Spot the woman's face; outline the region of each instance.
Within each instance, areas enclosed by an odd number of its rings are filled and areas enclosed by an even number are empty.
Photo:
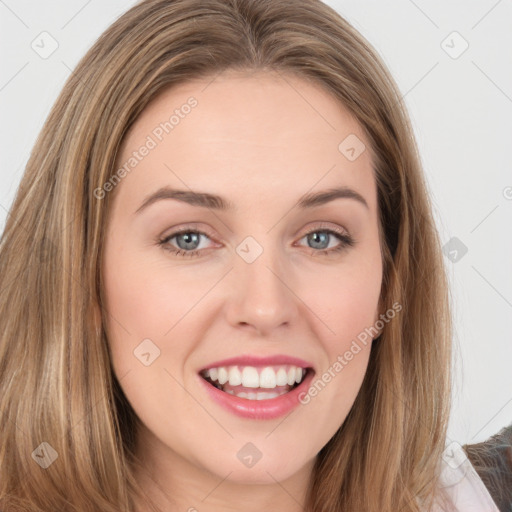
[[[123,143],[116,171],[123,166],[109,218],[103,264],[106,326],[116,377],[143,425],[138,434],[138,451],[162,474],[167,471],[238,483],[272,483],[309,473],[316,455],[343,423],[359,391],[367,366],[372,337],[361,335],[377,321],[382,272],[378,227],[377,195],[368,142],[357,122],[329,95],[316,86],[292,76],[267,73],[244,74],[227,71],[215,79],[184,83],[163,93],[142,112]],[[293,366],[310,367],[306,384],[277,398],[252,399],[228,394],[226,389],[238,392],[239,375],[248,389],[256,383],[268,391],[280,381],[279,392],[286,391]],[[198,373],[205,368],[238,367],[227,376],[233,383],[220,392]],[[321,193],[340,188],[353,189],[363,200],[341,196],[322,199]],[[224,359],[280,357],[264,364],[243,359],[236,364],[221,364]],[[200,198],[193,194],[210,194],[223,199]],[[317,393],[305,393],[317,381]],[[169,189],[183,191],[172,199]],[[168,191],[148,200],[162,188]],[[227,375],[220,368],[215,376]],[[112,195],[112,185],[103,188]]]

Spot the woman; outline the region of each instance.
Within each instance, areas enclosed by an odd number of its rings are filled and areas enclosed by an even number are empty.
[[[56,511],[235,510],[391,511],[456,510],[459,485],[473,469],[464,456],[453,463],[445,451],[450,389],[451,328],[447,287],[440,246],[409,120],[402,106],[399,91],[374,50],[345,20],[319,1],[151,0],[137,3],[99,38],[67,82],[37,141],[5,227],[0,250],[2,340],[0,501],[2,510]],[[478,476],[480,510],[497,510]]]

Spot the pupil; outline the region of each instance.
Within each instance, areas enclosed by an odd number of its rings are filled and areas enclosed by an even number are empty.
[[[309,235],[308,234],[308,238],[311,243],[312,240],[313,244],[314,244],[318,243],[318,239],[322,237],[324,238],[323,242],[328,242],[329,233],[316,232]],[[320,247],[314,247],[324,249],[327,247],[328,243],[327,244],[327,245]],[[322,242],[319,243],[322,245]]]
[[[191,233],[184,233],[177,236],[177,242],[181,249],[195,249],[197,245],[193,246],[199,242],[199,234],[190,232]],[[184,248],[182,245],[184,245],[180,243],[181,238],[185,240]],[[192,246],[188,245],[192,244]]]

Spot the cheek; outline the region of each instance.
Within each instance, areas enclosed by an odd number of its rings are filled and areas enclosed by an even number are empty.
[[[161,310],[164,304],[168,303],[168,298],[162,297],[154,283],[149,277],[143,266],[134,259],[129,252],[120,247],[112,245],[105,257],[104,276],[105,318],[108,343],[111,351],[113,363],[117,376],[121,379],[128,371],[132,374],[123,382],[132,381],[133,373],[137,373],[145,368],[141,361],[136,358],[137,347],[141,346],[148,347],[151,359],[160,356],[161,346],[160,341],[162,334],[171,328],[170,320],[164,325],[165,314]],[[123,254],[122,258],[116,258],[116,254]],[[152,365],[153,369],[158,359]],[[146,379],[150,372],[146,372]],[[172,303],[167,305],[172,308]]]
[[[204,292],[197,278],[180,279],[180,273],[175,269],[165,267],[160,264],[153,265],[143,258],[135,257],[131,259],[125,257],[123,261],[116,265],[111,265],[105,276],[105,286],[107,302],[106,307],[111,317],[109,324],[114,332],[119,332],[125,339],[129,331],[132,341],[148,338],[158,340],[162,339],[180,320],[201,297]]]
[[[316,397],[319,415],[324,411],[332,411],[323,420],[334,428],[342,421],[352,406],[366,373],[372,342],[372,338],[376,336],[375,323],[378,316],[378,305],[381,288],[381,267],[374,260],[366,265],[360,260],[357,265],[344,265],[316,275],[312,285],[303,285],[303,300],[319,319],[315,324],[317,329],[315,334],[320,341],[327,356],[326,364],[315,378]]]
[[[127,395],[137,403],[144,400],[144,390],[156,390],[148,392],[155,396],[159,393],[158,376],[166,375],[165,369],[181,381],[184,373],[184,363],[195,346],[198,331],[190,323],[204,294],[211,285],[207,278],[203,279],[195,273],[191,279],[189,269],[174,267],[161,259],[151,261],[150,256],[126,250],[122,251],[113,249],[110,254],[123,254],[122,262],[109,258],[107,253],[104,277],[106,308],[107,339],[111,351],[113,367]],[[148,353],[151,363],[146,367],[138,356]],[[174,393],[181,391],[170,376],[165,386],[176,387]]]
[[[183,381],[182,365],[193,342],[186,343],[186,338],[179,336],[181,324],[177,324],[190,308],[194,297],[186,297],[187,288],[170,279],[171,271],[162,269],[135,254],[130,257],[126,250],[122,261],[117,262],[106,258],[105,286],[107,337],[111,352],[114,371],[126,396],[139,417],[145,422],[151,423],[156,411],[173,411],[177,403],[184,407],[189,399],[174,378]],[[164,340],[170,337],[169,331],[179,337],[179,342],[171,346]]]
[[[377,265],[372,267],[361,265],[336,268],[317,274],[310,284],[304,284],[302,288],[304,292],[304,301],[319,318],[321,331],[317,333],[319,337],[327,342],[330,348],[330,352],[337,352],[346,350],[351,340],[359,336],[363,340],[365,331],[375,325],[381,288],[381,269]]]
[[[316,284],[322,284],[323,294],[315,287],[316,293],[311,292],[305,302],[315,304],[311,309],[322,319],[318,324],[316,335],[322,345],[327,357],[325,364],[315,376],[303,403],[310,403],[316,419],[322,426],[317,433],[319,437],[326,434],[332,435],[345,420],[359,392],[367,370],[372,343],[375,332],[370,329],[374,326],[380,291],[380,281],[377,276],[355,271],[340,274],[335,280],[332,276],[323,276]]]

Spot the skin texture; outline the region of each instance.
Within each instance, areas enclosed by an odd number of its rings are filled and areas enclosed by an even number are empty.
[[[138,450],[151,476],[139,475],[146,490],[165,510],[231,511],[300,510],[316,455],[341,426],[355,400],[367,368],[370,342],[308,403],[275,420],[254,420],[237,417],[213,402],[202,388],[197,371],[215,361],[242,354],[266,355],[287,354],[309,360],[319,377],[349,348],[356,336],[378,320],[382,269],[378,230],[377,193],[369,149],[350,162],[337,147],[351,133],[370,146],[359,125],[335,99],[317,86],[296,77],[269,72],[247,73],[228,71],[213,79],[189,82],[163,92],[142,112],[125,139],[118,162],[122,166],[156,128],[193,95],[199,103],[161,140],[157,144],[117,186],[108,224],[103,264],[107,332],[116,377],[143,425],[137,434]],[[218,194],[235,204],[235,211],[222,211],[194,206],[172,199],[160,200],[135,214],[146,197],[162,186]],[[346,185],[363,195],[369,208],[352,199],[338,199],[304,212],[294,206],[303,194]],[[199,257],[176,256],[158,245],[158,241],[185,226],[204,232],[194,247],[183,235],[166,242],[169,249],[198,248]],[[343,243],[333,235],[319,242],[306,236],[309,230],[321,231],[326,228],[337,228],[355,238],[355,245],[327,256],[320,251]],[[254,238],[264,251],[253,263],[246,262],[235,250],[248,235]],[[133,353],[143,339],[151,339],[161,354],[147,367]],[[250,441],[263,454],[260,460],[250,468],[241,463],[236,454]]]

